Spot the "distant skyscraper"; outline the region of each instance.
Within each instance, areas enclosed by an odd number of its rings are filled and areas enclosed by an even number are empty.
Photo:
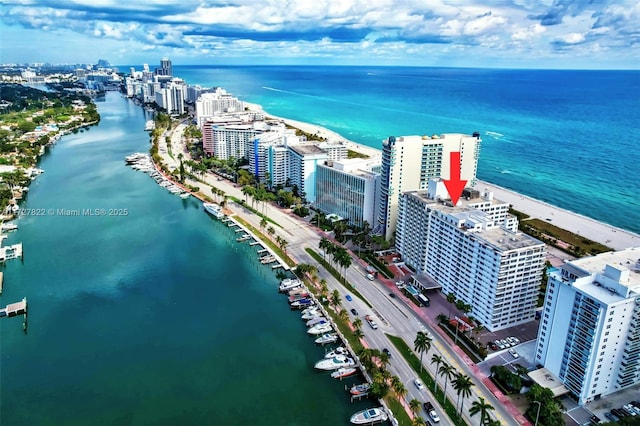
[[[610,252],[565,263],[560,268],[549,272],[545,297],[538,335],[535,361],[560,379],[581,405],[606,395],[640,384],[640,246],[616,252]]]
[[[435,178],[450,179],[450,152],[460,152],[461,170],[461,178],[468,181],[467,186],[471,187],[475,185],[477,165],[481,141],[478,132],[472,135],[454,134],[445,134],[438,136],[412,136],[390,137],[383,141],[382,158],[380,199],[378,205],[377,223],[372,225],[375,232],[382,234],[387,240],[392,237],[396,227],[398,204],[401,192],[427,189],[428,180]]]
[[[172,63],[170,59],[166,57],[165,57],[161,59],[161,67],[156,69],[156,74],[159,75],[167,76],[171,76],[173,75],[172,68]]]

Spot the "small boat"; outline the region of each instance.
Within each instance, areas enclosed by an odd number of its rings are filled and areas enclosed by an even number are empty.
[[[325,324],[318,324],[310,328],[307,332],[308,334],[317,335],[323,334],[325,333],[332,332],[333,330],[332,326],[327,323],[323,323]]]
[[[368,383],[364,383],[356,385],[355,385],[350,388],[350,393],[353,395],[359,395],[368,393],[371,387],[372,386]]]
[[[318,344],[325,344],[337,342],[338,338],[337,334],[333,333],[326,333],[315,339],[315,343]]]
[[[220,219],[225,216],[223,212],[222,213],[222,208],[220,205],[212,203],[203,203],[203,207],[206,212],[218,219]]]
[[[287,278],[289,279],[282,280],[279,286],[279,290],[280,292],[284,292],[301,287],[302,286],[302,282],[300,280],[296,279],[291,279]]]
[[[319,361],[313,367],[320,370],[335,370],[340,368],[351,367],[355,366],[355,362],[352,358],[342,355],[338,355],[332,358],[326,358]]]
[[[306,307],[303,311],[302,309],[302,315],[313,313],[315,317],[316,315],[317,317],[318,313],[319,308],[315,306],[307,308]],[[311,318],[307,318],[305,319],[309,319]]]
[[[290,296],[294,296],[298,294],[308,294],[308,290],[304,288],[299,288],[301,287],[294,289],[289,291],[288,294]]]
[[[351,424],[359,424],[357,425],[365,424],[380,423],[385,421],[389,418],[382,406],[377,408],[371,408],[355,413],[350,419]]]
[[[291,303],[290,306],[293,309],[299,309],[304,307],[308,307],[314,305],[315,302],[313,300],[306,298],[302,298],[304,299],[297,300]]]
[[[334,378],[342,378],[347,377],[356,373],[357,372],[357,368],[351,367],[347,368],[340,368],[331,373],[331,377]]]
[[[332,358],[338,355],[349,355],[349,354],[348,350],[344,347],[340,346],[329,352],[325,355],[325,358]]]
[[[319,324],[326,323],[327,321],[325,317],[321,316],[317,316],[307,321],[306,322],[306,326],[309,327]]]
[[[291,303],[296,301],[299,300],[304,299],[309,297],[309,293],[307,292],[304,293],[292,295],[288,297],[288,301]]]
[[[182,192],[184,193],[180,194],[180,198],[185,199],[189,198],[191,194],[187,192]]]
[[[321,315],[321,313],[318,309],[318,308],[314,306],[314,310],[311,310],[306,313],[303,313],[301,317],[304,320],[309,320]]]
[[[17,229],[18,229],[18,225],[17,225],[13,223],[2,223],[2,225],[0,227],[1,230],[4,231],[13,231]]]

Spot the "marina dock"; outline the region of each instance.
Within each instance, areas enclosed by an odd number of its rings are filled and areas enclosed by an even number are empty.
[[[0,294],[2,294],[3,286],[3,272],[0,272]]]

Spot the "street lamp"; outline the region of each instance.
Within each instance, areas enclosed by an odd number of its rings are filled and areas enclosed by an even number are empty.
[[[539,415],[541,406],[541,403],[538,401],[533,401],[533,403],[538,404],[538,406],[535,421],[534,426],[537,426],[538,424]]]

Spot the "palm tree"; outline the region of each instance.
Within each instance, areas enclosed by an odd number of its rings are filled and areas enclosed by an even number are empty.
[[[433,354],[431,360],[431,364],[436,364],[436,374],[434,377],[434,392],[435,392],[437,384],[437,374],[440,364],[444,363],[444,359],[440,355],[436,354]]]
[[[275,230],[271,225],[267,230],[267,231],[271,238],[273,238],[274,232],[275,234]]]
[[[398,376],[392,376],[391,381],[391,385],[398,397],[403,398],[408,394],[408,391],[401,380]]]
[[[356,318],[352,323],[354,327],[354,328],[359,329],[361,328],[363,323],[361,319],[360,318]]]
[[[360,328],[356,328],[353,333],[354,337],[356,337],[356,339],[360,339],[365,336],[364,335],[364,334]]]
[[[490,418],[489,415],[489,411],[494,410],[494,407],[489,404],[485,402],[484,398],[480,397],[479,396],[478,400],[473,402],[468,414],[472,417],[479,413],[480,413],[480,424],[484,424],[488,422]]]
[[[385,368],[390,362],[390,356],[388,352],[381,352],[378,357],[379,360]]]
[[[260,228],[263,230],[267,225],[268,223],[266,219],[266,218],[263,217],[261,220],[260,224]]]
[[[443,365],[438,369],[439,374],[445,378],[444,396],[445,394],[446,396],[446,390],[449,379],[453,378],[453,376],[455,373],[455,368],[447,363],[443,362]]]
[[[463,400],[471,395],[471,387],[475,385],[472,381],[470,377],[462,374],[457,374],[453,382],[453,388],[457,390],[458,400],[456,404],[456,411],[459,405],[459,416],[461,416],[462,410],[462,404],[460,404],[460,399],[462,396]]]
[[[330,302],[330,303],[334,308],[335,309],[342,304],[341,298],[338,290],[336,289],[334,289],[331,295]]]
[[[425,420],[421,417],[420,416],[416,416],[412,421],[412,426],[422,426],[426,425],[426,424]]]
[[[333,245],[330,240],[325,237],[322,237],[319,243],[319,248],[322,249],[323,253],[323,259],[325,258],[330,246],[334,246]]]
[[[420,372],[422,372],[423,366],[422,358],[425,352],[427,352],[430,350],[432,341],[431,337],[427,334],[421,331],[419,331],[416,336],[414,343],[414,350],[420,353]]]
[[[410,410],[411,410],[415,417],[421,408],[421,404],[420,401],[414,398],[409,403]]]
[[[339,315],[339,318],[343,320],[346,323],[348,321],[349,317],[347,311],[343,309],[343,310],[340,311],[338,315]]]

